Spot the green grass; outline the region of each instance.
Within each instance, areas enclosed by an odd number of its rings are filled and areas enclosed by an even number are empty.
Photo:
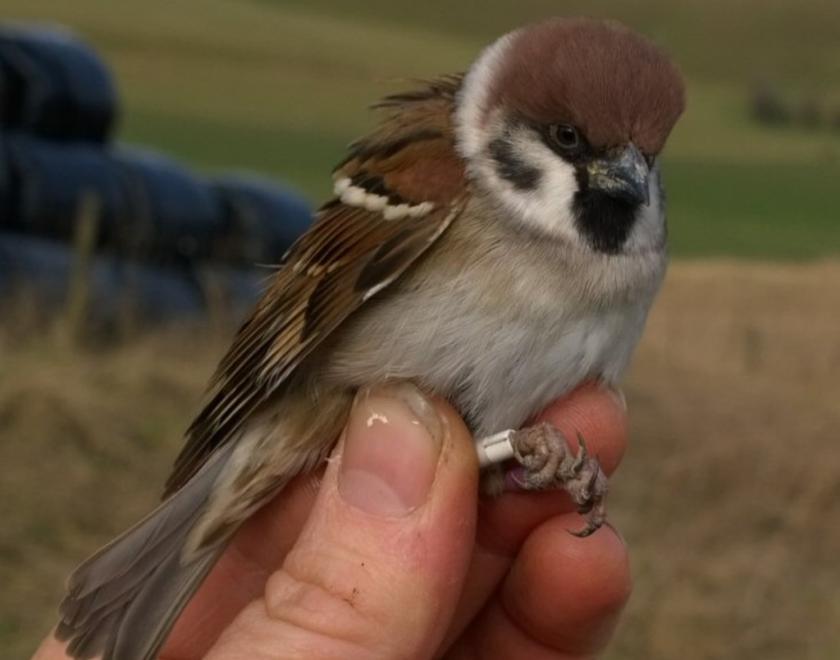
[[[316,200],[327,194],[330,182],[329,171],[332,165],[339,160],[348,141],[346,137],[310,131],[265,128],[257,126],[244,126],[220,120],[194,119],[189,121],[160,114],[141,112],[132,116],[123,133],[124,139],[137,144],[164,144],[170,154],[188,161],[205,171],[235,170],[256,170],[289,182]]]
[[[63,22],[78,30],[100,49],[116,72],[124,104],[119,139],[163,149],[202,170],[253,169],[292,183],[316,201],[328,193],[330,168],[340,157],[344,146],[371,124],[367,104],[401,85],[395,81],[464,69],[484,44],[510,27],[559,11],[556,0],[477,2],[369,0],[349,3],[341,0],[85,0],[5,0],[4,16]],[[673,254],[796,258],[815,257],[840,253],[840,232],[832,218],[833,182],[840,179],[840,129],[815,131],[765,129],[748,120],[746,99],[751,81],[758,77],[774,80],[792,97],[813,94],[840,110],[840,42],[836,37],[840,3],[823,0],[745,0],[738,2],[688,0],[677,5],[661,0],[566,1],[560,10],[565,13],[616,17],[653,36],[673,53],[688,77],[689,108],[670,141],[667,156]]]
[[[736,255],[755,258],[811,258],[840,252],[840,222],[831,202],[837,195],[840,167],[837,163],[773,163],[769,164],[674,161],[666,163],[665,175],[668,191],[671,245],[674,254],[682,256],[717,256]]]

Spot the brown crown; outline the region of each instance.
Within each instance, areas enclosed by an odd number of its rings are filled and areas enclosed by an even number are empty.
[[[588,19],[552,19],[523,29],[516,33],[495,78],[490,95],[491,108],[499,103],[509,110],[539,123],[567,123],[576,126],[595,148],[604,148],[632,142],[645,153],[652,155],[659,153],[685,105],[684,85],[678,69],[651,41],[619,24]]]

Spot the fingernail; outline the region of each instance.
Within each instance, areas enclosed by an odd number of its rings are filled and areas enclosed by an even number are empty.
[[[628,408],[626,398],[623,392],[620,388],[611,386],[605,386],[604,388],[607,393],[611,396],[621,409],[622,411],[627,412]]]
[[[429,399],[410,383],[400,383],[361,391],[357,397],[346,428],[338,488],[344,500],[363,511],[382,516],[401,517],[421,506],[427,499],[437,470],[438,460],[447,428]]]

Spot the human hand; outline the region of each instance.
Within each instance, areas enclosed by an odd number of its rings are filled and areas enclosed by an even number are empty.
[[[455,412],[444,402],[435,399],[430,422],[411,411],[422,408],[411,391],[400,396],[385,391],[357,402],[345,436],[322,475],[297,478],[283,493],[244,525],[177,623],[160,657],[165,660],[249,658],[566,658],[589,658],[605,646],[631,587],[625,545],[608,525],[586,540],[568,534],[582,523],[564,493],[509,493],[496,500],[477,500],[477,466],[471,438]],[[608,474],[616,468],[626,445],[626,417],[616,396],[590,384],[557,403],[542,416],[572,439],[580,431]],[[50,638],[35,655],[38,660],[65,658],[60,644]]]

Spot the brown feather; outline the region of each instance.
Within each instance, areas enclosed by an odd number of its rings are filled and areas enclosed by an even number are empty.
[[[429,201],[439,205],[448,203],[458,195],[464,184],[464,164],[456,152],[453,119],[456,95],[462,83],[463,75],[451,75],[429,83],[426,87],[418,91],[388,96],[373,107],[384,114],[377,131],[351,145],[351,155],[334,170],[334,178],[351,177],[360,173],[377,174],[382,177],[387,188],[413,203]]]
[[[603,149],[632,142],[647,155],[658,155],[685,105],[685,91],[680,73],[667,57],[648,39],[616,23],[587,19],[554,19],[527,27],[517,33],[491,90],[489,108],[501,103],[510,110],[542,124],[567,123],[579,128],[594,147]]]
[[[183,486],[215,450],[234,439],[244,421],[272,397],[279,394],[295,369],[340,323],[372,295],[389,284],[424,253],[460,211],[465,184],[463,163],[456,152],[452,116],[461,75],[434,80],[418,91],[387,97],[376,106],[384,115],[375,131],[352,145],[349,157],[335,169],[335,177],[377,177],[388,193],[415,203],[430,201],[436,204],[431,214],[386,221],[382,214],[332,201],[320,209],[313,227],[291,248],[251,317],[245,322],[215,375],[205,406],[188,430],[187,439],[166,486],[167,497]]]
[[[455,99],[448,84],[437,90],[434,84],[403,101],[385,100],[384,106],[395,108],[378,130],[357,145],[355,155],[341,167],[348,176],[377,176],[388,193],[405,199],[417,193],[418,201],[428,201],[408,183],[432,179],[427,171],[442,167],[452,173],[446,197],[438,193],[435,210],[424,216],[385,221],[384,215],[332,201],[321,209],[312,228],[290,250],[250,318],[243,325],[213,380],[207,402],[187,433],[187,440],[166,486],[166,500],[148,518],[94,556],[73,574],[61,611],[57,637],[67,640],[71,654],[86,658],[104,652],[105,658],[153,658],[182,608],[194,592],[241,521],[298,471],[310,468],[322,458],[344,422],[352,399],[352,392],[289,392],[271,412],[284,418],[275,427],[287,433],[273,442],[278,455],[266,465],[256,455],[235,481],[236,496],[219,504],[214,499],[220,468],[225,465],[240,431],[282,393],[296,367],[366,300],[395,280],[424,253],[461,211],[464,186],[462,167],[456,166],[450,117]],[[396,120],[398,105],[410,103],[414,125]]]

